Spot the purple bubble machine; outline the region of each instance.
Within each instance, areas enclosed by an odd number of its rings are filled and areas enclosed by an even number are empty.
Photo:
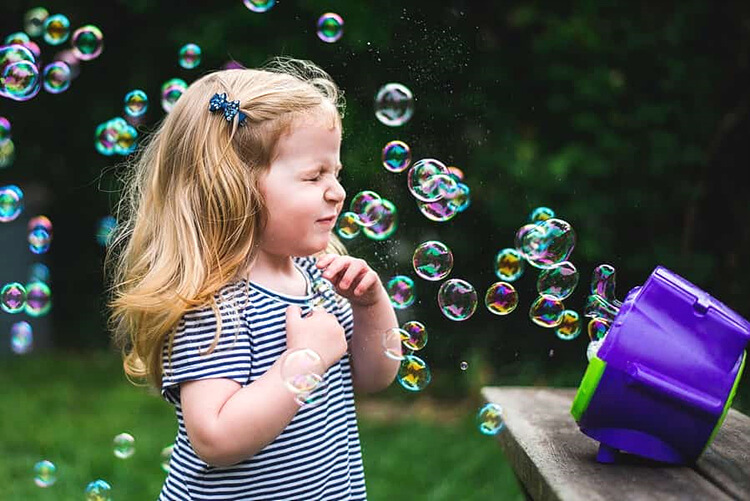
[[[750,341],[750,323],[735,312],[699,288],[663,267],[657,267],[643,285],[632,289],[622,304],[596,355],[592,356],[570,411],[582,432],[600,443],[597,461],[611,464],[623,452],[666,463],[693,464],[711,442],[722,423],[731,404],[744,368],[747,346]]]

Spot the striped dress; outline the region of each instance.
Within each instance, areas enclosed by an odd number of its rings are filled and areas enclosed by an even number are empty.
[[[345,356],[326,372],[327,395],[321,405],[301,408],[290,423],[277,438],[254,456],[230,467],[213,467],[201,460],[192,448],[186,431],[180,400],[179,386],[182,382],[212,378],[228,378],[246,386],[265,373],[286,348],[285,312],[288,305],[299,305],[304,316],[310,309],[312,303],[322,304],[328,312],[334,314],[344,328],[347,339],[351,338],[353,325],[351,305],[330,289],[314,292],[312,286],[321,276],[313,258],[295,258],[295,266],[306,276],[308,294],[304,296],[288,296],[243,280],[225,286],[219,293],[219,307],[222,319],[222,332],[217,347],[209,354],[204,353],[213,341],[217,326],[216,318],[210,307],[185,313],[177,328],[170,361],[165,347],[163,366],[162,396],[175,407],[178,429],[166,479],[159,500],[295,500],[365,500],[366,494],[359,436],[356,419],[349,357]]]

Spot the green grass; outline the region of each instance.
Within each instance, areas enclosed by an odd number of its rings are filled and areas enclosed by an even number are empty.
[[[171,406],[142,388],[134,387],[124,379],[118,357],[109,352],[85,355],[54,355],[15,357],[3,360],[0,374],[0,500],[40,500],[83,499],[83,489],[90,482],[101,477],[112,485],[113,500],[122,501],[156,499],[165,475],[160,466],[160,451],[174,440],[176,423]],[[474,426],[473,416],[467,414],[464,419],[445,421],[407,417],[390,422],[359,416],[369,500],[389,499],[438,500],[522,499],[512,472],[494,438],[481,435]],[[57,465],[58,481],[48,489],[38,488],[33,481],[33,464],[46,458]],[[136,438],[136,454],[125,460],[115,458],[111,440],[120,432],[128,432]]]

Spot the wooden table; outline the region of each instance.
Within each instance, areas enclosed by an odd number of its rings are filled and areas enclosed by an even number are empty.
[[[481,391],[486,401],[499,404],[503,409],[505,427],[497,437],[525,491],[526,496],[537,501],[608,500],[699,500],[703,501],[750,500],[750,417],[731,409],[720,430],[709,447],[693,467],[665,465],[633,456],[625,456],[625,462],[607,465],[595,462],[599,443],[580,432],[569,410],[576,390],[523,387],[486,387]]]

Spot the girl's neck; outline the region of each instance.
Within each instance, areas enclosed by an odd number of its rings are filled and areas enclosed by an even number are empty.
[[[291,256],[283,256],[268,254],[260,250],[249,269],[244,275],[247,280],[274,291],[292,295],[306,295],[306,281],[294,264],[293,260]]]

